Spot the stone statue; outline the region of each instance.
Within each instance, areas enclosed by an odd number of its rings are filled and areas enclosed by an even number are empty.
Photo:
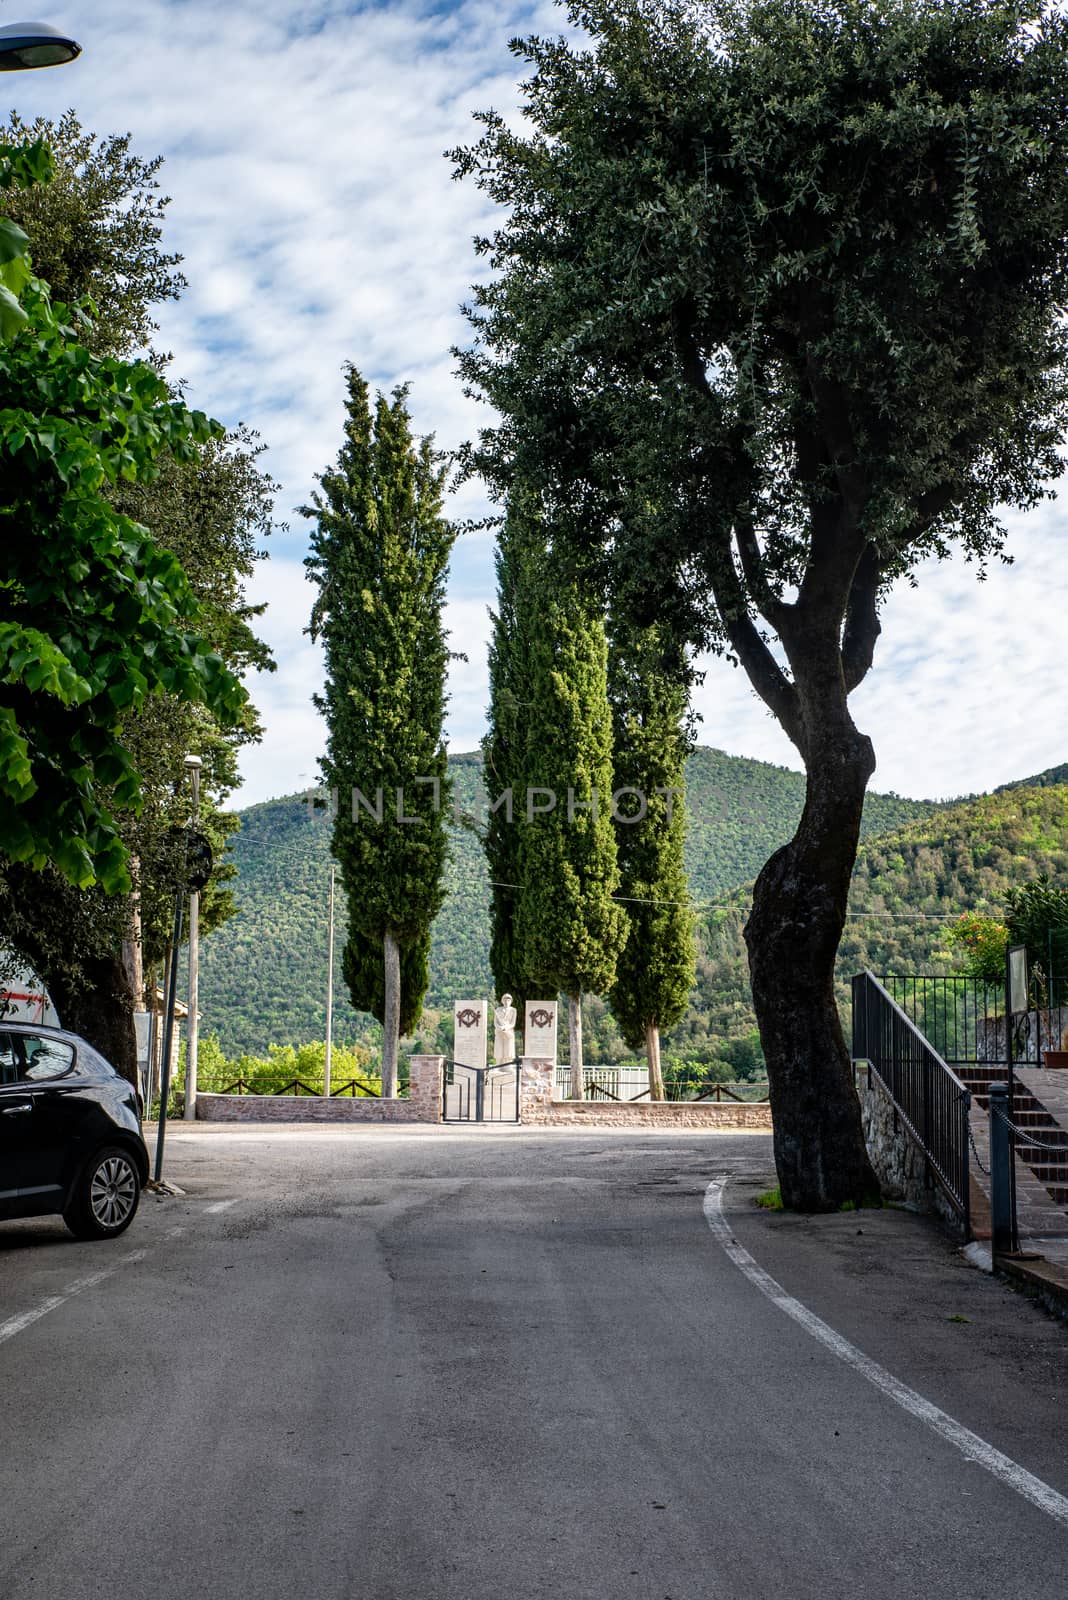
[[[501,1004],[494,1010],[494,1058],[497,1065],[515,1061],[515,1032],[517,1013],[509,993],[501,996]]]

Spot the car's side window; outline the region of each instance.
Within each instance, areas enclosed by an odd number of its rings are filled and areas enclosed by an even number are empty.
[[[39,1082],[62,1076],[70,1070],[74,1059],[74,1048],[65,1042],[42,1036],[27,1033],[13,1036],[17,1056],[21,1056],[18,1073],[19,1081]]]
[[[19,1079],[19,1069],[16,1057],[14,1035],[0,1035],[0,1086],[17,1083]]]

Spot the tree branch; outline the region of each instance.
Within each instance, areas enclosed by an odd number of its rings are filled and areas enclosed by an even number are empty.
[[[876,643],[881,631],[877,605],[879,587],[882,575],[882,567],[874,545],[868,543],[853,577],[846,613],[841,650],[843,675],[847,694],[852,692],[863,680],[872,665]]]
[[[728,538],[720,547],[720,560],[710,574],[714,600],[729,643],[755,690],[775,716],[793,743],[803,754],[803,738],[800,702],[795,687],[782,670],[749,614],[743,589],[734,567]]]
[[[735,515],[734,534],[743,575],[751,598],[759,611],[773,627],[779,628],[789,607],[772,590],[756,535],[754,520],[750,511],[746,509]]]

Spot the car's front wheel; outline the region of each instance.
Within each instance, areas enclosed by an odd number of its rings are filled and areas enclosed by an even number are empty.
[[[94,1155],[86,1165],[76,1182],[69,1205],[63,1214],[65,1223],[76,1236],[87,1239],[115,1238],[128,1227],[137,1210],[141,1186],[139,1172],[132,1156],[121,1147],[107,1147]]]

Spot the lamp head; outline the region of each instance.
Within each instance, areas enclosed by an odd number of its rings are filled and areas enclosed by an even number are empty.
[[[76,59],[81,52],[81,46],[52,25],[35,22],[24,22],[0,26],[0,71],[26,70],[68,63]]]
[[[184,766],[187,771],[192,772],[199,772],[203,765],[202,758],[194,754],[187,754],[184,759]]]

